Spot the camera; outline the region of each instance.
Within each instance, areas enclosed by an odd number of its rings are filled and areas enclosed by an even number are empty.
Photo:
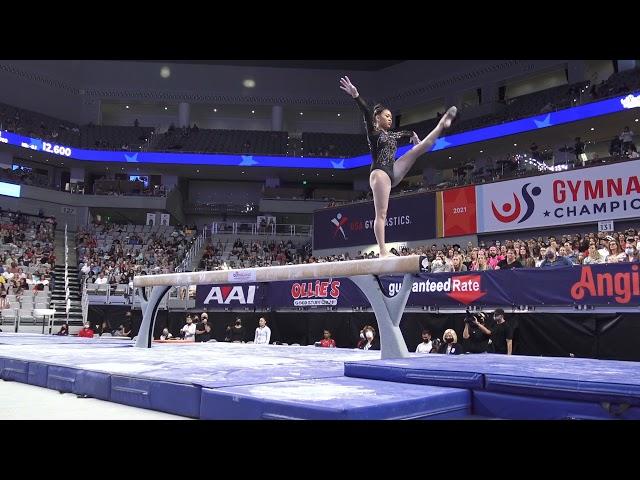
[[[476,314],[471,313],[469,310],[466,310],[466,315],[464,319],[465,323],[467,323],[471,326],[476,321],[481,324],[485,324],[485,315],[483,312],[479,312]]]

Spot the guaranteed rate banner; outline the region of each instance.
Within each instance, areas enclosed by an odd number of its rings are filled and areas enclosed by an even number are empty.
[[[375,216],[374,202],[365,202],[314,211],[314,249],[325,249],[377,244],[373,228]],[[390,199],[385,232],[386,242],[400,242],[436,238],[436,208],[435,193],[419,193]]]
[[[520,269],[477,272],[424,274],[417,276],[406,306],[413,307],[433,306],[446,307],[480,306],[507,307],[515,305],[546,306],[563,306],[578,305],[631,307],[640,306],[640,263],[623,263],[606,265],[580,266],[552,269]],[[258,284],[226,285],[201,285],[197,287],[197,308],[205,307],[211,309],[230,307],[234,308],[250,306],[261,308],[269,307],[273,309],[299,307],[324,308],[328,306],[342,308],[368,306],[369,302],[359,288],[347,278],[324,278],[315,280],[277,282]],[[380,277],[384,294],[391,297],[397,294],[402,284],[403,276]]]
[[[567,224],[640,217],[640,160],[620,163],[522,179],[476,186],[477,218],[478,232],[508,231]]]

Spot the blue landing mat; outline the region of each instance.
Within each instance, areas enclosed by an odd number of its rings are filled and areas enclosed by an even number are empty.
[[[640,420],[640,407],[604,402],[599,403],[550,398],[531,397],[483,391],[473,391],[473,410],[475,415],[520,420],[561,420],[570,419],[577,420],[581,419],[596,420],[627,419]]]
[[[451,419],[467,417],[470,413],[471,395],[468,390],[412,385],[401,385],[397,383],[340,377],[336,378],[297,381],[215,389],[203,389],[200,411],[200,419],[287,419],[334,420],[400,419]]]
[[[635,362],[627,362],[589,359],[515,356],[485,354],[450,356],[432,354],[404,359],[357,362],[345,362],[345,376],[416,384],[445,386],[533,396],[540,396],[582,401],[604,401],[640,405],[640,365]]]

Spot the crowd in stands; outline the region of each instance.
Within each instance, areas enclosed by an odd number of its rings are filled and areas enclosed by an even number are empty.
[[[242,268],[252,266],[256,266],[260,267],[264,266],[294,264],[306,263],[310,255],[311,248],[309,244],[299,245],[295,244],[290,240],[286,242],[282,241],[277,243],[273,240],[256,240],[249,243],[239,239],[234,243],[231,251],[229,255],[229,262],[227,266],[230,268]]]
[[[558,238],[554,236],[490,242],[481,241],[477,246],[470,242],[465,246],[454,244],[432,245],[413,248],[404,248],[400,251],[391,250],[398,255],[423,255],[428,258],[430,271],[434,273],[495,270],[517,268],[552,268],[560,266],[585,265],[606,263],[639,262],[640,238],[640,230],[630,229],[624,232],[609,233],[601,232],[587,232],[582,234],[564,235]],[[309,262],[328,262],[350,260],[348,253],[318,258],[310,257]],[[355,259],[377,258],[377,254],[370,252],[359,252]]]
[[[40,291],[48,291],[53,280],[52,273],[56,260],[54,244],[56,222],[54,218],[34,215],[29,215],[14,211],[0,210],[0,309],[33,309],[34,294]],[[36,298],[42,302],[46,302],[48,307],[48,297],[38,294]]]
[[[183,226],[172,227],[164,226],[156,226],[136,232],[129,226],[114,224],[98,224],[94,223],[87,227],[79,229],[76,235],[77,253],[80,271],[83,279],[90,283],[109,284],[114,288],[119,284],[130,284],[134,275],[173,273],[191,247],[197,235],[197,227]]]

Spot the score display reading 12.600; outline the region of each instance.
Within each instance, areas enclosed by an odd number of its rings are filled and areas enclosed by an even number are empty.
[[[46,142],[42,142],[42,150],[46,152],[67,156],[71,156],[72,152],[72,148],[52,144]]]

